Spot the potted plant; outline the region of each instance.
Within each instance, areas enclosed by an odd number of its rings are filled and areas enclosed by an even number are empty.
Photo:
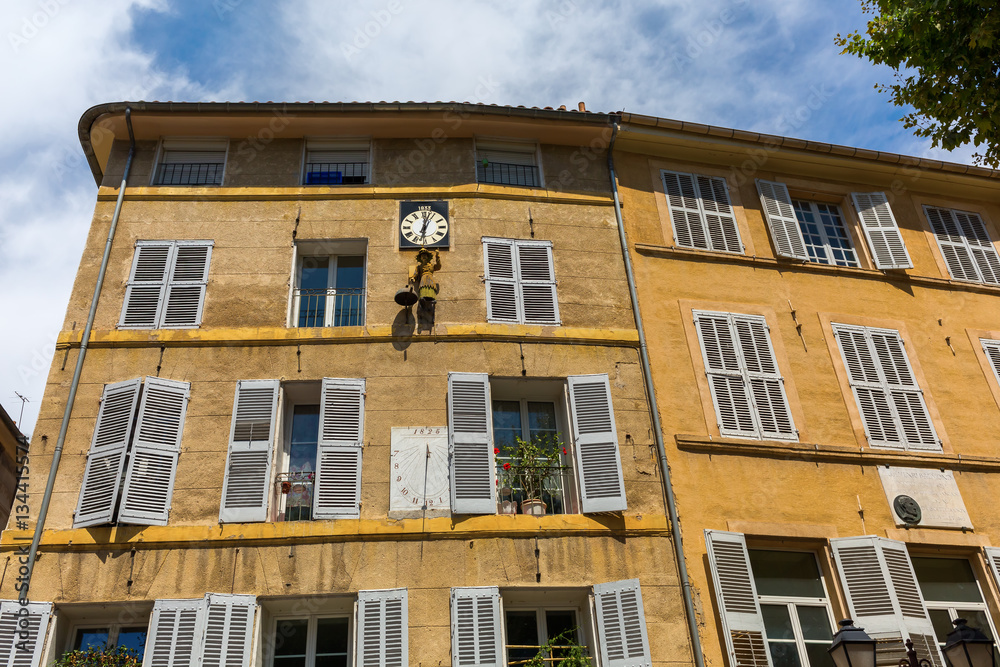
[[[536,655],[524,663],[524,667],[591,667],[592,659],[585,654],[585,648],[576,642],[576,628],[564,631],[553,638],[540,647]]]
[[[567,453],[558,433],[536,434],[526,440],[520,437],[515,437],[515,445],[493,450],[511,459],[501,465],[499,482],[502,496],[504,490],[518,489],[522,491],[521,511],[525,514],[542,515],[546,514],[546,506],[543,500],[543,493],[549,480],[559,473],[562,463],[560,456]]]
[[[53,663],[53,667],[141,667],[142,661],[135,649],[127,648],[123,647],[93,647],[86,649],[70,651],[65,653]]]

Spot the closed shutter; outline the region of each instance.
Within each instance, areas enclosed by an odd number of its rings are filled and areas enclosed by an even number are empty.
[[[408,667],[408,630],[407,589],[401,589],[358,591],[357,638],[356,642],[358,654],[357,664],[367,667]]]
[[[756,180],[757,186],[765,215],[775,246],[777,255],[808,261],[809,257],[802,234],[786,185],[782,183],[763,180]]]
[[[456,667],[500,667],[503,663],[503,644],[501,628],[500,594],[498,587],[451,588],[451,610],[452,664]]]
[[[1000,284],[1000,258],[981,218],[975,213],[959,211],[951,211],[964,232],[966,240],[970,248],[980,274],[980,278],[983,282],[993,284]]]
[[[551,242],[515,241],[518,263],[517,270],[521,303],[524,323],[556,325],[560,324]]]
[[[999,384],[1000,382],[1000,340],[979,339],[981,343]]]
[[[140,405],[119,514],[119,522],[146,525],[163,525],[167,524],[190,387],[189,383],[147,376]]]
[[[168,282],[165,303],[162,316],[162,328],[187,328],[198,327],[201,322],[212,247],[212,243],[203,241],[191,242],[179,241],[177,245],[170,277]]]
[[[518,295],[514,242],[508,239],[483,238],[487,309],[487,318],[489,322],[520,322],[523,316]]]
[[[717,605],[721,618],[725,643],[730,667],[767,667],[771,664],[764,622],[760,606],[744,537],[743,534],[723,531],[706,530],[705,534]]]
[[[683,247],[709,249],[709,243],[702,220],[702,214],[699,205],[699,196],[695,186],[694,178],[691,174],[663,171],[662,176],[676,244]]]
[[[39,667],[40,665],[53,604],[47,602],[30,602],[23,606],[28,614],[21,613],[22,606],[18,600],[0,600],[0,663],[12,667]]]
[[[540,185],[536,156],[536,146],[529,144],[494,142],[476,142],[476,161],[477,181],[484,183],[490,183],[536,187]]]
[[[695,178],[700,194],[699,202],[702,208],[710,244],[710,249],[720,251],[743,253],[743,248],[739,235],[734,212],[730,203],[725,178],[696,175]]]
[[[777,365],[769,335],[769,329],[763,317],[740,315],[732,315],[731,319],[739,344],[738,352],[746,372],[754,408],[754,413],[762,439],[774,439],[797,440],[797,434],[784,390],[784,382]]]
[[[891,269],[912,268],[912,264],[896,222],[884,192],[871,192],[869,193],[852,193],[854,204],[861,220],[861,225],[869,244],[876,267],[880,269]]]
[[[369,166],[371,151],[370,141],[311,141],[307,144],[305,184],[361,184],[369,182]]]
[[[838,538],[830,540],[839,574],[848,600],[851,616],[857,626],[878,642],[876,665],[896,666],[900,658],[904,657],[904,640],[910,638],[919,655],[929,657],[935,667],[941,667],[943,662],[935,637],[934,629],[929,617],[904,543],[873,536]]]
[[[364,412],[365,379],[323,378],[320,408],[316,482],[313,501],[313,518],[358,518],[360,511],[360,497]]]
[[[201,667],[249,667],[251,659],[255,612],[257,607],[255,596],[248,595],[206,594],[207,609],[205,613],[204,635]]]
[[[167,278],[173,257],[174,247],[172,242],[160,243],[139,241],[136,245],[132,266],[119,323],[119,328],[138,329],[156,328],[160,320],[164,301]]]
[[[602,664],[606,667],[652,667],[649,648],[640,584],[638,579],[633,579],[594,585],[593,590],[594,595]]]
[[[448,373],[448,416],[451,487],[451,509],[454,514],[493,514],[497,512],[492,429],[492,415],[489,382],[487,374],[471,373]]]
[[[694,311],[694,319],[701,346],[705,368],[709,383],[721,436],[728,436],[757,438],[758,434],[752,401],[737,350],[737,343],[728,313]]]
[[[155,601],[150,622],[143,660],[143,667],[194,667],[199,666],[205,625],[206,605],[205,599],[181,600],[164,600]]]
[[[92,441],[88,455],[79,499],[72,527],[77,528],[111,522],[116,504],[141,387],[141,379],[135,379],[105,386]]]
[[[276,415],[280,382],[276,380],[244,380],[237,383],[220,511],[220,522],[253,522],[266,520]]]
[[[608,376],[604,374],[571,376],[567,377],[575,440],[575,454],[581,484],[582,508],[583,513],[627,510],[617,432],[611,398]]]
[[[996,284],[1000,283],[1000,258],[980,217],[974,213],[924,206],[924,211],[933,231],[952,278],[958,279]]]

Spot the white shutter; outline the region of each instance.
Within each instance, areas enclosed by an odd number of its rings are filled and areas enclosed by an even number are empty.
[[[838,570],[848,601],[853,622],[879,643],[877,650],[877,665],[896,665],[903,655],[905,638],[910,638],[920,656],[930,658],[935,667],[940,667],[943,663],[929,616],[904,543],[873,536],[830,539]]]
[[[902,340],[896,330],[869,329],[867,333],[874,349],[889,390],[892,405],[895,409],[906,445],[910,449],[937,451],[942,449],[925,404],[922,391],[917,384],[905,352]]]
[[[255,595],[243,595],[214,594],[206,594],[207,609],[205,613],[204,638],[202,645],[202,667],[249,667],[251,658],[255,614],[257,606]]]
[[[365,379],[324,378],[322,384],[316,479],[313,501],[313,517],[318,519],[358,517],[360,512],[360,496],[364,413]]]
[[[790,196],[786,184],[758,179],[756,183],[765,215],[778,255],[808,261],[809,257]]]
[[[725,643],[730,667],[767,667],[771,664],[764,622],[753,577],[747,549],[743,534],[723,531],[706,530],[705,535],[716,600],[722,623]]]
[[[571,376],[567,377],[575,441],[575,454],[580,480],[582,500],[583,513],[618,511],[627,510],[618,440],[608,378],[607,374]]]
[[[119,323],[119,328],[140,329],[155,328],[160,321],[164,300],[167,279],[174,252],[174,244],[170,242],[154,242],[138,241],[136,245],[134,256]]]
[[[523,315],[518,294],[514,241],[507,239],[483,238],[487,310],[487,318],[489,322],[518,322],[522,320]]]
[[[998,383],[1000,383],[1000,340],[980,339],[981,344],[993,370]]]
[[[886,389],[878,372],[876,363],[862,327],[847,327],[836,325],[833,329],[843,356],[849,377],[849,381],[863,421],[869,444],[873,446],[899,448],[903,446]]]
[[[593,585],[601,656],[601,664],[605,667],[651,667],[652,663],[650,654],[639,579],[633,579]]]
[[[356,664],[368,667],[408,667],[408,605],[407,588],[398,589],[358,591],[357,638],[356,642],[358,655]]]
[[[140,405],[118,519],[121,523],[131,523],[143,525],[166,525],[168,518],[190,388],[189,383],[147,376]]]
[[[861,221],[861,225],[869,244],[876,267],[880,269],[897,269],[913,267],[899,229],[884,192],[856,193],[851,194]]]
[[[989,568],[998,586],[1000,586],[1000,548],[996,547],[983,547]]]
[[[164,599],[155,601],[149,627],[143,660],[143,667],[197,667],[200,663],[202,643],[204,637],[206,599],[178,600],[170,600]]]
[[[220,511],[220,522],[257,522],[266,520],[276,415],[280,383],[276,380],[244,380],[237,383]]]
[[[748,385],[744,378],[739,359],[735,337],[727,313],[694,311],[694,318],[699,337],[705,366],[721,436],[758,437]]]
[[[977,281],[981,280],[975,265],[970,249],[965,240],[965,236],[951,210],[924,206],[924,212],[929,222],[952,278],[960,280]]]
[[[448,415],[451,487],[451,509],[454,514],[493,514],[497,512],[492,429],[492,409],[488,376],[480,373],[448,373]]]
[[[964,233],[965,239],[969,246],[983,282],[993,284],[1000,284],[1000,258],[983,222],[977,214],[969,212],[952,211]]]
[[[452,663],[454,667],[500,667],[503,663],[503,642],[501,628],[500,595],[498,587],[451,588],[451,613]]]
[[[77,508],[74,516],[73,527],[78,528],[112,522],[128,446],[135,417],[141,382],[140,378],[127,381],[105,385],[93,437],[88,455]]]
[[[162,314],[162,328],[187,328],[198,327],[201,322],[211,254],[213,244],[209,241],[178,241],[166,290],[165,303]]]
[[[728,196],[728,189],[724,178],[696,175],[695,179],[700,195],[699,203],[702,208],[711,250],[743,253],[743,248],[739,235],[735,215]]]
[[[518,288],[524,323],[556,325],[560,324],[551,242],[545,241],[526,241],[520,240],[515,242],[517,262]]]
[[[43,651],[53,604],[47,602],[29,602],[22,606],[19,600],[0,600],[0,663],[10,667],[39,667]],[[22,608],[26,610],[26,614],[20,613]]]
[[[769,329],[763,316],[732,315],[731,319],[739,344],[738,352],[747,376],[754,408],[754,416],[763,439],[797,440],[797,434],[784,390],[784,382],[777,365],[769,335]]]
[[[702,214],[699,204],[699,195],[696,189],[693,175],[689,174],[664,171],[661,174],[664,184],[665,193],[669,208],[675,243],[680,246],[686,247],[708,249],[709,243],[702,220]]]

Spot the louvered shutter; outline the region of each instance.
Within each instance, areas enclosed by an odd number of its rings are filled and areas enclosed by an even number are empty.
[[[140,405],[119,514],[119,522],[146,525],[167,525],[190,387],[189,383],[147,376]]]
[[[536,187],[540,184],[536,158],[536,149],[535,145],[495,142],[476,142],[476,158],[477,178],[480,182],[516,185]]]
[[[136,245],[131,271],[126,291],[118,328],[139,329],[155,328],[160,321],[163,307],[167,280],[175,249],[172,242],[161,243],[138,241]]]
[[[856,626],[863,628],[878,643],[876,665],[895,666],[903,656],[905,639],[910,638],[920,656],[930,658],[936,667],[940,667],[943,663],[929,616],[904,543],[873,536],[830,539],[838,570],[848,601],[851,616]]]
[[[257,606],[255,596],[247,595],[211,594],[206,595],[206,607],[204,628],[204,639],[202,643],[202,667],[249,667],[251,658],[255,614]]]
[[[492,429],[492,411],[488,375],[476,373],[448,373],[448,406],[451,489],[451,509],[454,514],[493,514],[497,512]]]
[[[320,409],[316,481],[313,500],[313,518],[339,518],[358,517],[360,512],[360,489],[361,483],[365,379],[323,378]]]
[[[980,339],[981,344],[993,370],[998,383],[1000,383],[1000,340],[996,340]]]
[[[212,246],[212,242],[186,242],[182,241],[177,243],[173,264],[167,286],[166,296],[162,316],[162,328],[188,328],[197,327],[201,324]]]
[[[335,141],[331,142],[311,141],[307,144],[306,163],[306,184],[352,184],[367,183],[369,179],[369,167],[371,146],[369,141]]]
[[[1000,284],[1000,258],[981,218],[974,213],[959,211],[952,211],[961,228],[964,232],[965,238],[969,246],[983,282],[993,284]]]
[[[22,607],[18,600],[0,600],[0,663],[12,667],[39,667],[40,665],[53,604],[47,602],[30,602]],[[26,611],[26,615],[20,612],[22,608]]]
[[[797,434],[784,390],[784,382],[777,365],[769,335],[769,329],[763,317],[739,315],[732,315],[731,319],[739,342],[739,354],[746,372],[756,418],[762,439],[797,440]]]
[[[528,324],[541,324],[556,325],[560,324],[551,242],[516,241],[518,287],[524,322]]]
[[[871,341],[887,384],[892,405],[895,409],[904,440],[909,449],[938,451],[942,449],[925,404],[922,391],[917,384],[909,364],[902,340],[896,330],[869,329],[867,333]]]
[[[768,225],[775,245],[776,253],[781,256],[808,261],[809,257],[802,234],[786,185],[782,183],[757,179],[756,183]]]
[[[702,208],[711,250],[743,253],[743,248],[739,235],[734,212],[730,203],[725,178],[696,175],[695,178],[700,194],[699,202]]]
[[[998,587],[1000,587],[1000,548],[996,547],[984,547],[984,551],[987,561],[988,566],[996,582]]]
[[[758,437],[748,385],[744,378],[738,356],[736,342],[727,314],[695,311],[694,318],[699,337],[705,366],[721,436]]]
[[[358,591],[358,599],[357,638],[356,642],[358,654],[357,664],[367,667],[408,667],[408,605],[407,588],[398,589]]]
[[[981,280],[975,265],[970,249],[965,240],[965,236],[953,214],[950,210],[924,206],[924,212],[929,222],[952,278],[960,280],[977,281]]]
[[[278,380],[244,380],[237,383],[220,511],[220,522],[258,522],[267,520],[267,510],[276,414],[280,384]]]
[[[503,663],[503,642],[501,628],[500,594],[498,587],[451,588],[451,611],[452,663],[454,667],[500,667]]]
[[[143,667],[197,667],[200,663],[202,644],[205,632],[206,599],[167,600],[155,600],[149,627],[143,660]]]
[[[743,534],[723,531],[706,530],[705,535],[716,600],[722,623],[725,643],[730,667],[767,667],[771,664],[764,622],[753,577],[747,549]]]
[[[652,667],[649,648],[640,584],[638,579],[634,579],[593,585],[602,663],[605,667]]]
[[[134,421],[141,383],[140,378],[105,386],[84,473],[79,499],[72,527],[79,528],[111,522],[117,500],[129,442]]]
[[[842,326],[834,326],[834,332],[843,356],[853,394],[858,405],[869,443],[873,446],[899,448],[903,446],[890,404],[888,393],[878,372],[876,362],[862,327],[851,328]]]
[[[615,511],[623,511],[627,509],[618,440],[608,378],[607,374],[571,376],[567,377],[575,441],[575,454],[580,481],[582,500],[583,513]]]
[[[861,225],[869,244],[876,267],[880,269],[891,269],[912,268],[912,264],[898,227],[884,192],[871,192],[869,193],[852,193],[854,204],[861,220]]]
[[[487,319],[491,322],[520,322],[523,315],[518,294],[514,241],[507,239],[483,238],[487,309]]]
[[[699,194],[695,187],[694,178],[692,174],[663,171],[662,176],[676,244],[683,247],[709,249],[709,243],[702,220],[702,214],[699,204]]]

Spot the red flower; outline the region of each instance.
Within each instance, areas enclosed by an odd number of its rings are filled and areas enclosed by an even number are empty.
[[[495,455],[500,453],[500,452],[499,448],[494,448],[494,450],[493,450]]]
[[[504,470],[509,470],[511,466],[512,465],[508,462],[505,462],[502,467],[503,467]]]
[[[567,454],[567,450],[564,446],[562,449],[562,454],[565,455]]]

